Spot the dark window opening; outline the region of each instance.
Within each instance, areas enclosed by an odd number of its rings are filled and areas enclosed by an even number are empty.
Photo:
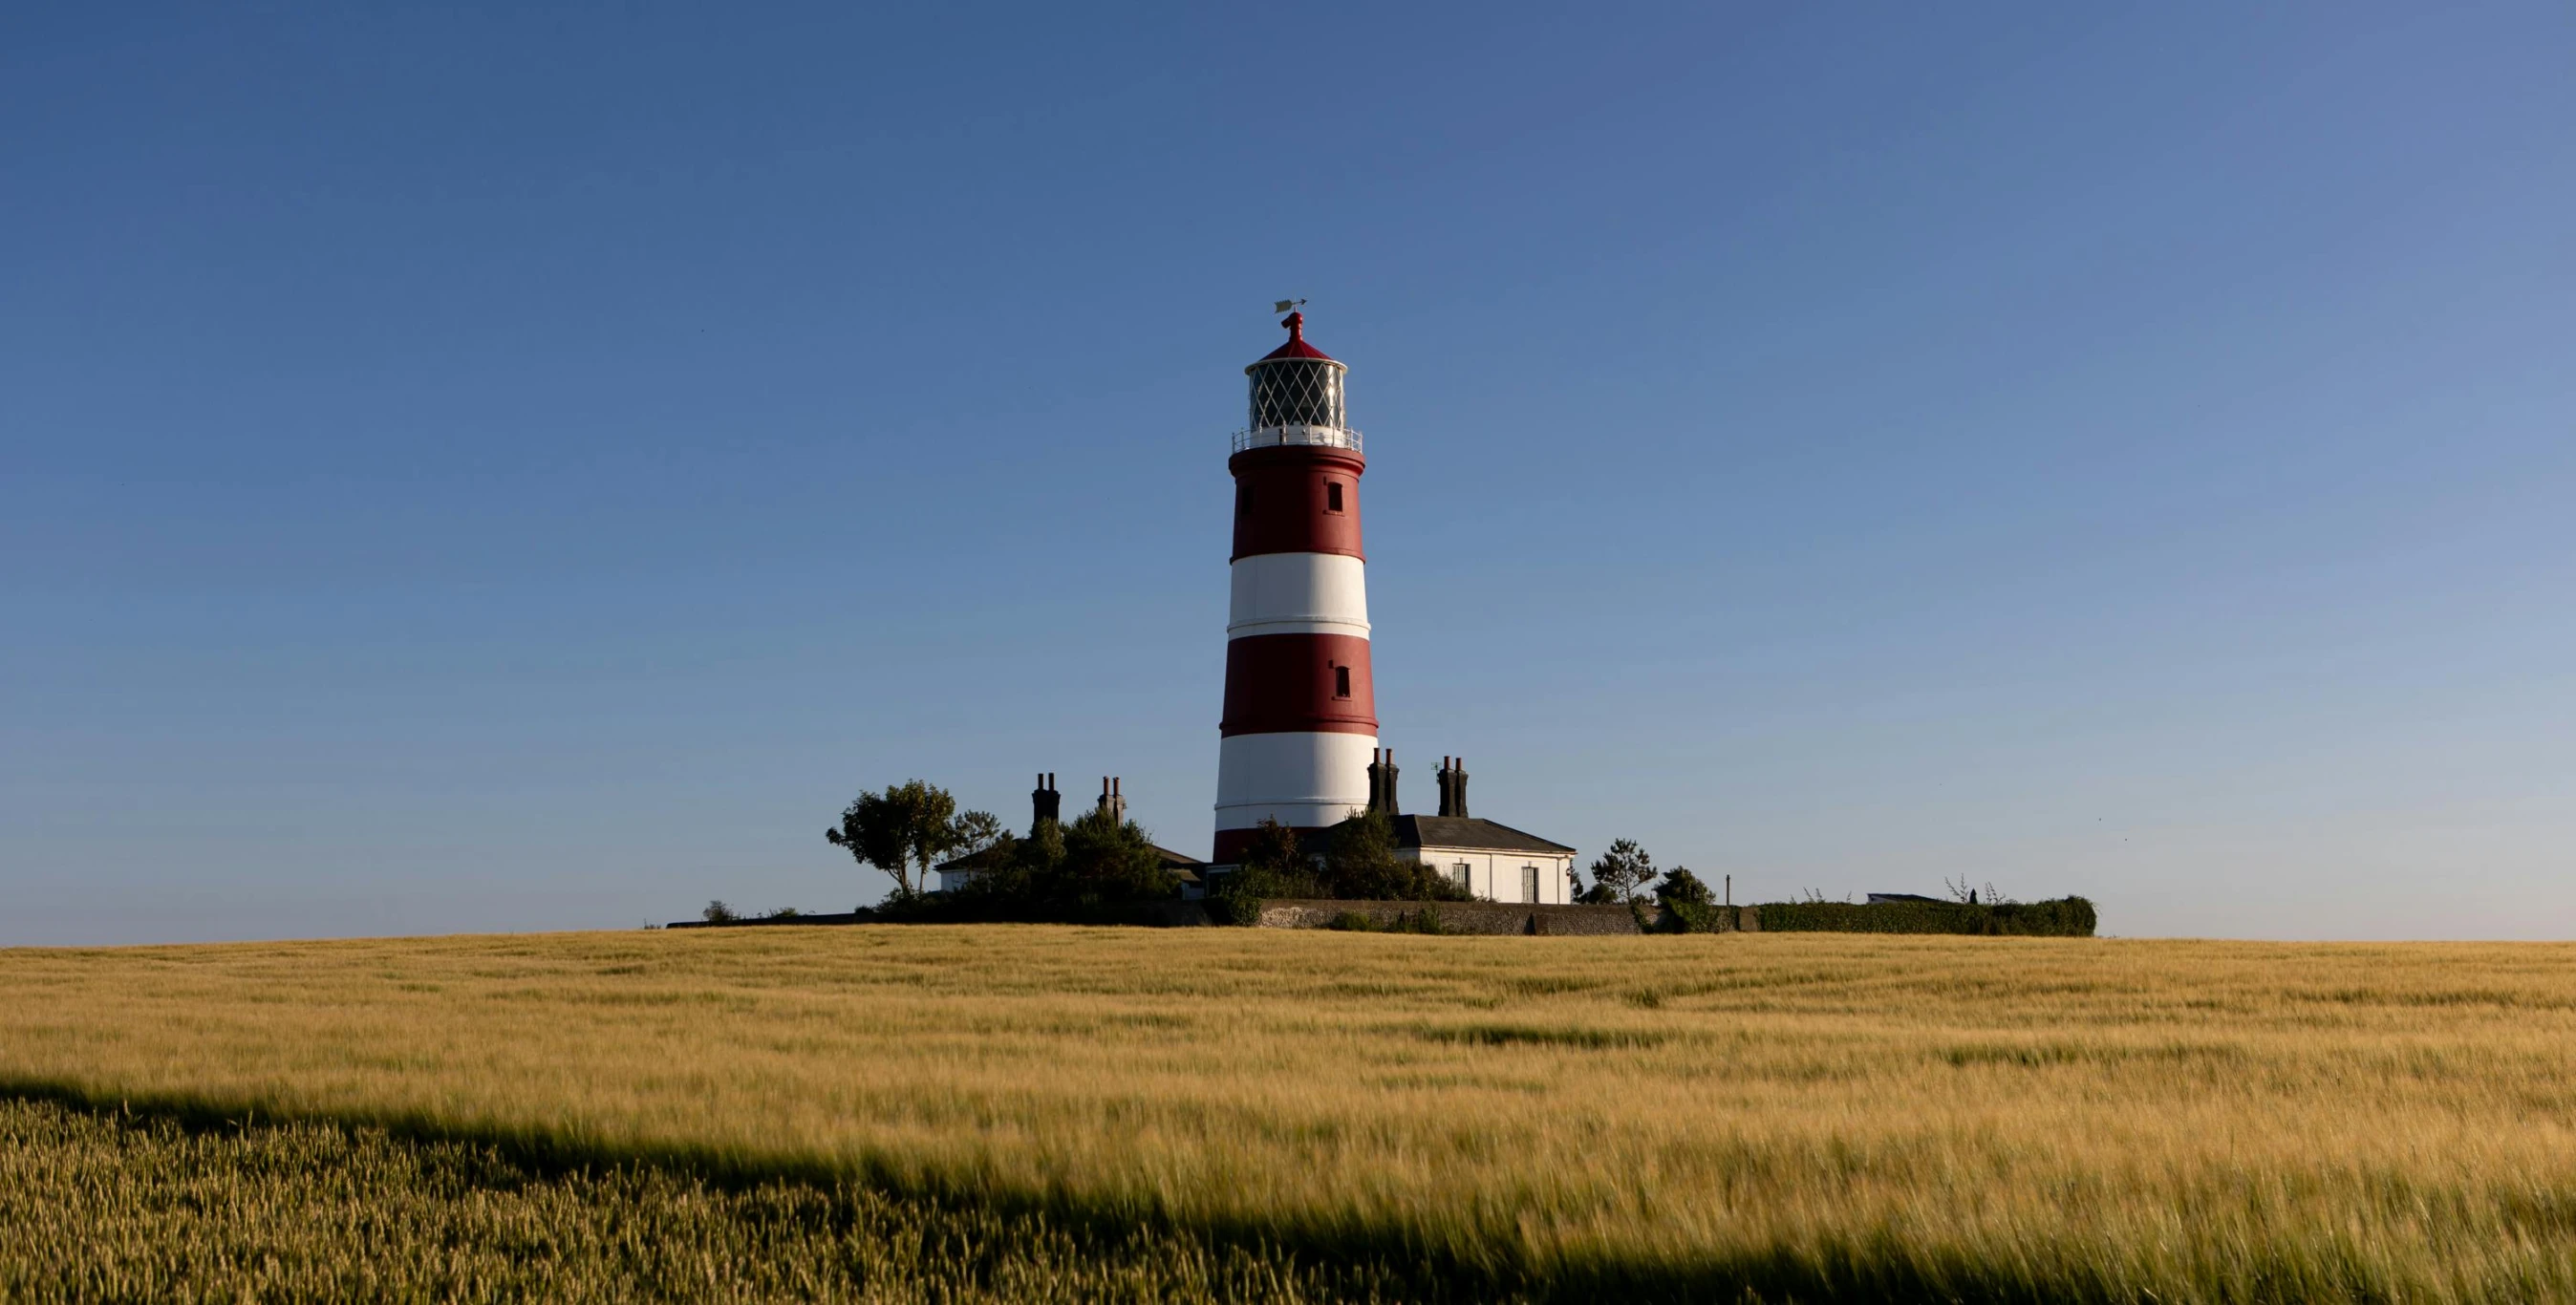
[[[1253,499],[1253,491],[1250,485],[1239,486],[1237,501],[1237,514],[1239,518],[1249,517],[1252,513]]]
[[[1326,498],[1327,511],[1337,513],[1344,511],[1343,486],[1338,482],[1328,482]]]
[[[1351,694],[1351,675],[1349,666],[1335,666],[1335,693],[1338,698],[1349,698]]]

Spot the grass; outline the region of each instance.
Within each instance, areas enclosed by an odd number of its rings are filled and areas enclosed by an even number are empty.
[[[1708,1298],[2215,1301],[2576,1299],[2576,946],[2324,945],[1781,935],[1516,939],[1273,931],[964,927],[781,929],[0,953],[0,1092],[95,1109],[133,1109],[215,1131],[177,1134],[64,1115],[58,1127],[124,1139],[64,1146],[304,1146],[383,1170],[387,1146],[524,1167],[564,1209],[617,1201],[819,1201],[846,1213],[791,1226],[706,1214],[710,1263],[759,1254],[798,1264],[940,1211],[980,1220],[983,1276],[915,1264],[887,1298],[947,1298],[1001,1273],[1080,1263],[1101,1275],[1084,1297],[1216,1300],[1248,1265],[1283,1276],[1245,1294]],[[0,1286],[29,1264],[16,1236],[0,1239]],[[293,1121],[273,1143],[241,1119]]]
[[[831,1302],[1033,1302],[1377,1298],[1386,1289],[1367,1273],[1315,1268],[1274,1247],[1217,1247],[1173,1234],[1103,1231],[895,1197],[862,1184],[773,1180],[731,1187],[654,1166],[627,1164],[546,1171],[483,1144],[399,1141],[382,1132],[313,1124],[185,1130],[175,1122],[76,1112],[50,1102],[0,1101],[0,1227],[11,1234],[0,1256],[0,1300],[471,1300],[788,1299]]]

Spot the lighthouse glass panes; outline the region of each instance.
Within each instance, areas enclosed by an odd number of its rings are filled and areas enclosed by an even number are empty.
[[[1315,426],[1340,429],[1346,425],[1342,369],[1328,360],[1284,359],[1257,365],[1251,372],[1249,425],[1252,430],[1293,426]]]

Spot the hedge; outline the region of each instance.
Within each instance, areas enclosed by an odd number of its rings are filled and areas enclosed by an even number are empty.
[[[1698,903],[1675,899],[1660,902],[1658,915],[1648,916],[1642,904],[1633,904],[1641,932],[1690,933],[1710,933],[1737,932],[1740,927],[1740,913],[1748,909],[1727,905]]]
[[[1838,932],[2091,937],[2097,925],[2094,904],[2080,896],[2028,903],[1982,904],[1907,901],[1864,904],[1836,902],[1767,903],[1757,908],[1761,932],[1825,931]]]

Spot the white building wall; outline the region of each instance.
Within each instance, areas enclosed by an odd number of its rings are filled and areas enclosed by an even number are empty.
[[[1523,868],[1534,867],[1539,871],[1539,895],[1536,904],[1571,904],[1568,875],[1574,858],[1572,854],[1499,852],[1483,849],[1401,848],[1399,854],[1417,859],[1447,877],[1462,862],[1470,868],[1469,891],[1478,898],[1505,903],[1525,903]]]

